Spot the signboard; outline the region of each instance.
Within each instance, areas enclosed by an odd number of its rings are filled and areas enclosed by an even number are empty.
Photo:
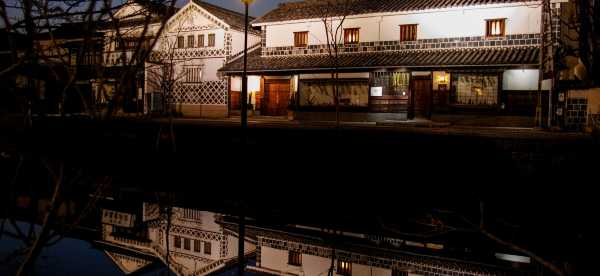
[[[371,87],[370,95],[373,97],[379,97],[383,96],[383,88],[381,87]]]

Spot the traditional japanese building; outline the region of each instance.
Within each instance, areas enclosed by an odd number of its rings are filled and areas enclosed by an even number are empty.
[[[293,110],[298,119],[332,119],[335,107],[332,76],[333,67],[338,69],[339,105],[345,113],[343,119],[372,121],[405,119],[417,116],[429,117],[433,113],[474,113],[522,115],[534,116],[539,98],[542,1],[504,0],[480,1],[453,0],[449,1],[357,0],[334,0],[330,1],[306,1],[283,4],[252,22],[253,27],[260,28],[262,33],[262,43],[248,54],[249,85],[255,107],[262,115],[284,115]],[[230,97],[236,99],[243,66],[243,59],[234,59],[220,70],[231,78]],[[339,57],[333,59],[329,54],[328,41],[325,30],[338,32]],[[555,7],[560,7],[561,1],[552,1]],[[326,29],[323,19],[329,22]]]
[[[228,85],[227,78],[218,74],[218,70],[227,62],[243,52],[244,42],[244,30],[245,20],[244,15],[230,10],[201,1],[191,0],[184,6],[167,22],[159,40],[153,49],[153,54],[146,64],[146,93],[153,95],[152,110],[160,109],[161,102],[173,108],[182,115],[188,117],[226,117],[228,113]],[[250,45],[258,44],[260,40],[259,31],[250,30],[248,40]]]
[[[105,68],[104,73],[98,78],[94,80],[93,85],[94,92],[101,105],[114,100],[118,101],[117,105],[125,112],[144,112],[146,103],[150,100],[145,98],[144,88],[145,72],[144,67],[138,65],[143,64],[153,41],[160,31],[162,24],[175,12],[175,8],[149,1],[128,0],[99,28],[104,35],[103,64]],[[116,91],[120,93],[118,97],[114,97]]]
[[[535,268],[528,257],[509,254],[488,252],[490,257],[470,258],[465,254],[457,254],[456,248],[450,249],[447,242],[434,242],[414,237],[401,237],[383,233],[375,235],[358,231],[347,230],[343,231],[305,225],[269,226],[254,225],[247,228],[247,233],[256,239],[256,265],[247,265],[247,270],[262,275],[339,275],[343,276],[360,275],[399,276],[435,276],[450,275],[465,276],[488,275],[535,275]],[[482,252],[476,252],[480,255],[487,255]],[[328,273],[333,268],[333,274]]]
[[[160,210],[158,205],[145,203],[139,208],[116,206],[105,206],[101,213],[101,223],[102,239],[96,242],[124,273],[140,273],[157,262],[162,262],[162,266],[168,265],[168,269],[177,275],[207,275],[235,265],[238,254],[238,240],[237,233],[223,227],[218,223],[221,215],[215,213],[183,208],[173,208],[170,215]],[[246,255],[254,254],[255,248],[254,241],[247,240],[244,247]]]

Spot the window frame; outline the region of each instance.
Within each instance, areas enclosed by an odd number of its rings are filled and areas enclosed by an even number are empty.
[[[198,240],[194,240],[194,247],[193,251],[197,253],[201,253],[202,251],[202,241]]]
[[[191,251],[191,239],[187,238],[184,238],[183,241],[183,248],[184,250],[188,250]]]
[[[400,42],[417,41],[418,39],[418,24],[404,24],[400,25]],[[414,31],[415,32],[411,33],[412,37],[406,37],[411,32],[406,32],[402,29],[409,29],[406,31],[410,31],[414,26]]]
[[[177,42],[176,48],[185,48],[185,37],[183,36],[177,36],[177,37],[176,40],[177,38],[176,44]]]
[[[303,31],[299,32],[293,32],[294,36],[294,47],[307,47],[308,45],[309,32],[307,31]],[[304,40],[304,44],[299,43],[301,39],[299,38],[303,38]]]
[[[216,36],[213,32],[212,34],[208,34],[208,47],[215,47],[216,45]]]
[[[338,258],[337,262],[336,273],[340,275],[347,276],[351,276],[352,274],[352,263],[348,261],[339,260]],[[344,267],[344,265],[345,264],[348,266]]]
[[[493,38],[502,37],[506,36],[506,24],[507,18],[495,18],[491,19],[486,19],[485,22],[485,34],[486,38]],[[500,34],[493,34],[493,24],[496,23],[496,22],[500,24]]]
[[[355,45],[360,43],[360,28],[344,28],[344,45]],[[352,36],[348,33],[350,32],[356,32],[356,37],[355,41],[350,39],[351,37]]]
[[[199,34],[198,37],[198,44],[197,42],[198,48],[206,47],[205,46],[205,35],[203,34]]]
[[[182,248],[182,244],[181,237],[177,236],[174,236],[174,244],[175,248]]]
[[[212,244],[210,242],[206,242],[205,240],[204,244],[204,248],[203,253],[206,255],[212,255]]]
[[[297,251],[290,251],[292,250],[288,251],[288,265],[295,266],[302,266],[302,253]]]
[[[194,48],[195,46],[195,36],[193,35],[188,35],[187,38],[187,48]]]

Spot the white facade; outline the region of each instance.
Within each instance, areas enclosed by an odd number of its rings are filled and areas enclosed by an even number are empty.
[[[192,117],[222,117],[227,116],[228,110],[228,84],[227,79],[219,75],[218,71],[225,63],[230,58],[243,50],[243,33],[234,29],[224,20],[214,15],[197,3],[191,1],[183,7],[167,22],[165,29],[153,50],[152,58],[146,65],[146,93],[154,93],[169,94],[171,105],[185,116]],[[249,34],[249,46],[261,39],[255,34]],[[163,85],[167,80],[175,83],[170,91],[165,91]],[[163,74],[165,65],[171,67],[173,72],[171,76]]]
[[[428,10],[420,11],[348,16],[344,22],[343,28],[360,28],[360,42],[390,41],[399,40],[400,25],[407,24],[418,24],[417,39],[449,38],[462,37],[485,36],[487,19],[493,19],[506,18],[506,34],[534,34],[540,32],[541,10],[541,1],[532,1],[530,2],[475,6]],[[326,44],[326,40],[324,23],[317,18],[308,20],[257,24],[266,28],[266,47],[282,47],[294,45],[294,32],[309,31],[309,45],[315,45]],[[338,26],[340,21],[334,21],[333,25]]]
[[[142,234],[145,238],[132,239],[118,234],[131,227],[124,227],[120,224],[116,225],[104,220],[102,227],[103,242],[113,245],[125,247],[138,253],[157,257],[166,263],[168,242],[169,261],[172,271],[179,275],[206,275],[222,268],[229,262],[234,261],[237,257],[238,239],[236,235],[225,230],[217,223],[218,215],[214,213],[182,208],[173,208],[170,225],[167,233],[167,220],[165,215],[155,216],[159,213],[157,205],[149,204],[144,204],[144,218],[149,220],[144,222],[147,227]],[[125,256],[117,256],[113,253],[107,253],[124,272],[131,273],[148,264],[142,260]],[[257,247],[250,242],[245,242],[245,254],[251,254]],[[113,211],[104,210],[105,214]],[[141,230],[135,229],[136,233]]]

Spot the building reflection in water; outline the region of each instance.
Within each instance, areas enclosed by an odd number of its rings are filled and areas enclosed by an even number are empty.
[[[333,267],[333,275],[373,275],[382,276],[425,275],[429,276],[448,275],[470,276],[477,275],[530,275],[532,270],[526,257],[520,264],[505,262],[475,262],[457,258],[442,257],[443,245],[348,232],[341,232],[301,225],[261,226],[254,224],[246,227],[245,253],[247,257],[254,259],[246,267],[247,272],[260,275],[328,275]],[[145,203],[138,209],[106,208],[102,209],[102,240],[97,243],[103,246],[103,250],[125,274],[139,273],[167,266],[175,275],[205,275],[228,271],[235,271],[238,251],[237,225],[235,219],[215,213],[183,208],[172,208],[170,212],[161,211],[158,205]]]

